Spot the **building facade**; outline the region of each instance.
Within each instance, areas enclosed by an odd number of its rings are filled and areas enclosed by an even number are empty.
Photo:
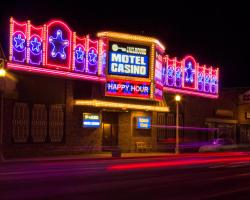
[[[175,103],[173,99],[173,94],[183,94],[183,101],[180,106],[181,112],[179,116],[181,127],[189,126],[193,128],[193,138],[198,138],[194,128],[210,126],[214,130],[208,119],[202,120],[210,115],[213,109],[204,109],[202,104],[210,101],[211,107],[219,96],[219,69],[198,64],[192,56],[187,56],[181,60],[171,58],[166,54],[164,45],[155,38],[131,34],[112,32],[99,32],[93,39],[88,35],[80,37],[70,29],[68,25],[59,20],[53,20],[41,26],[34,26],[30,21],[24,22],[18,22],[10,18],[10,36],[9,57],[5,67],[9,76],[5,78],[8,83],[4,89],[3,114],[3,133],[4,155],[9,156],[30,154],[34,155],[68,153],[109,151],[119,146],[123,152],[130,152],[137,151],[137,142],[143,142],[153,151],[161,150],[161,140],[175,136]],[[181,137],[189,136],[190,130],[181,128]],[[193,113],[196,109],[201,109],[200,116]],[[200,134],[202,138],[207,138],[207,134]]]

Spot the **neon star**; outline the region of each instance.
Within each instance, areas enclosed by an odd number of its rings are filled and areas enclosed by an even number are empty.
[[[37,37],[33,37],[35,38],[30,42],[32,46],[31,51],[32,49],[32,53],[33,52],[39,53],[41,49],[40,46],[41,48],[41,42],[39,42]]]
[[[20,48],[22,51],[24,48],[25,39],[22,39],[22,38],[21,34],[18,34],[17,37],[14,37],[15,44],[15,48]]]
[[[49,41],[53,46],[53,50],[52,48],[51,55],[52,57],[56,57],[58,54],[61,58],[62,59],[66,59],[66,57],[65,48],[69,45],[69,41],[68,40],[64,40],[62,37],[62,32],[61,30],[57,30],[55,39],[53,36],[51,36],[49,37]]]
[[[186,79],[186,82],[191,82],[192,84],[194,80],[193,79],[194,69],[192,68],[192,64],[193,63],[189,62],[187,67],[185,69],[186,77],[185,81]]]
[[[84,57],[84,52],[81,47],[78,47],[78,49],[76,49],[76,60],[81,61],[83,61]]]
[[[172,78],[174,74],[173,68],[170,66],[168,70],[168,77]]]
[[[198,82],[203,82],[203,74],[202,73],[198,73]]]
[[[176,71],[176,78],[179,79],[181,78],[181,72],[180,68],[177,68]]]
[[[205,83],[209,83],[210,81],[210,79],[208,75],[206,75],[205,78]]]
[[[216,83],[216,78],[214,77],[212,77],[211,82],[211,84],[215,85]]]
[[[97,55],[94,51],[94,49],[92,49],[88,54],[88,60],[91,65],[95,65],[97,61]]]

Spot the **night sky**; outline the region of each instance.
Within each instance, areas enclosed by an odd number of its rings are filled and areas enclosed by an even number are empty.
[[[133,1],[118,1],[109,4],[107,0],[102,2],[91,0],[82,0],[82,5],[77,1],[38,1],[15,1],[8,0],[1,2],[0,19],[0,41],[7,55],[8,49],[9,19],[10,15],[20,21],[30,19],[33,24],[38,25],[45,23],[52,18],[58,18],[63,20],[75,31],[79,34],[94,34],[99,31],[109,30],[116,31],[147,35],[158,38],[167,48],[167,53],[172,57],[176,57],[180,59],[189,54],[193,55],[200,64],[205,64],[220,67],[221,87],[245,87],[250,86],[249,76],[250,60],[249,54],[250,40],[250,13],[248,3],[237,5],[234,0],[233,3],[220,4],[209,1],[193,4],[188,1],[184,5],[181,0],[176,3],[166,1],[166,5],[157,4],[161,1],[152,1],[152,4]]]

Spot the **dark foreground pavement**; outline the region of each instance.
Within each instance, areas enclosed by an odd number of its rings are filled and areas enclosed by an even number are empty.
[[[159,158],[122,159],[90,160],[43,161],[29,162],[17,162],[5,163],[0,165],[0,200],[25,199],[25,200],[44,199],[69,199],[73,200],[80,199],[198,199],[250,199],[250,154],[246,153],[235,152],[233,153],[193,154],[188,154],[177,156],[168,156]]]

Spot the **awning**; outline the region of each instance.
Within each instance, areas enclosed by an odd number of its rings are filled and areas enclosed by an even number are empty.
[[[165,112],[169,112],[169,107],[167,106],[159,106],[143,104],[122,103],[118,102],[106,101],[100,100],[74,100],[73,103],[76,106],[86,106],[102,108],[112,108],[124,110],[139,110],[150,111]]]
[[[228,119],[214,118],[206,118],[205,122],[206,120],[206,122],[217,123],[233,124],[237,124],[238,122],[238,120],[232,119]]]

